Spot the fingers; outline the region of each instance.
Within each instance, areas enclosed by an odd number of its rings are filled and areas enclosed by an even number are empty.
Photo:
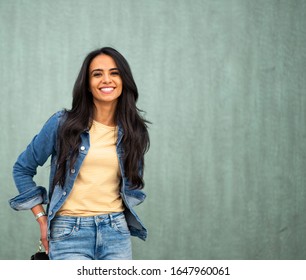
[[[43,238],[42,236],[41,240],[42,244],[44,247],[47,254],[48,254],[49,250],[49,244],[47,238],[45,237]]]
[[[48,254],[49,250],[49,246],[47,236],[47,219],[46,217],[42,217],[38,219],[38,220],[40,227],[41,240],[42,244],[44,247],[47,254]]]

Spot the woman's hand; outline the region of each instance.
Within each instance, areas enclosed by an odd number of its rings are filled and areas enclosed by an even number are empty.
[[[39,222],[40,228],[41,241],[44,247],[47,254],[48,254],[49,248],[49,246],[47,238],[47,226],[48,228],[47,221],[47,216],[43,216],[37,219],[38,224]]]
[[[48,254],[49,250],[49,246],[47,238],[47,234],[48,224],[47,216],[45,215],[45,211],[42,205],[40,204],[35,206],[31,209],[34,215],[34,216],[39,215],[39,216],[37,219],[36,217],[38,224],[39,222],[40,230],[41,241],[44,247],[47,254]]]

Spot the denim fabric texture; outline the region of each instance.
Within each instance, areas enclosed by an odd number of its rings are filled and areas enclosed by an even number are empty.
[[[9,202],[11,207],[16,210],[25,210],[30,209],[38,204],[47,204],[48,224],[48,236],[50,239],[50,224],[54,217],[65,201],[71,191],[84,159],[90,147],[89,130],[85,130],[81,135],[81,143],[79,149],[79,154],[73,168],[67,171],[65,185],[62,187],[58,185],[52,186],[53,179],[56,171],[57,153],[57,134],[60,123],[64,121],[65,117],[65,110],[56,113],[46,122],[40,132],[36,135],[23,153],[21,153],[13,167],[13,175],[16,186],[20,194],[13,198]],[[147,231],[140,219],[134,210],[133,207],[143,202],[146,196],[142,190],[131,190],[129,180],[125,177],[123,159],[124,152],[121,143],[123,135],[123,130],[119,123],[118,128],[118,138],[116,148],[119,161],[121,176],[120,194],[126,207],[125,216],[128,226],[131,235],[139,238],[145,240],[147,236]],[[47,192],[46,188],[42,186],[37,186],[33,179],[36,174],[37,167],[43,165],[51,155],[51,162],[49,184],[49,191]],[[142,166],[138,171],[142,174]]]
[[[52,220],[50,233],[49,248],[49,258],[52,260],[128,260],[132,259],[131,239],[129,230],[123,213],[117,213],[90,217],[77,217],[57,216]]]

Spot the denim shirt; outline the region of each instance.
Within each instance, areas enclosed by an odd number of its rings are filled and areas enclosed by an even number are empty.
[[[85,130],[81,135],[81,143],[79,149],[79,154],[73,168],[67,170],[66,175],[65,185],[62,187],[58,185],[53,186],[53,179],[56,171],[57,163],[57,134],[59,126],[64,117],[65,111],[59,111],[52,116],[44,125],[40,132],[35,136],[24,152],[20,154],[13,168],[13,175],[16,186],[20,194],[9,200],[10,206],[16,210],[25,210],[30,209],[38,204],[47,204],[48,224],[48,236],[50,236],[50,223],[69,195],[79,172],[83,161],[87,154],[90,147],[89,130]],[[143,240],[147,238],[147,231],[133,208],[135,206],[143,202],[146,196],[141,190],[133,190],[129,188],[131,184],[125,176],[123,160],[123,149],[121,142],[123,135],[123,129],[119,126],[116,148],[121,175],[120,194],[123,200],[125,207],[125,216],[132,236],[136,236]],[[37,167],[43,165],[51,155],[51,165],[49,183],[49,193],[43,186],[37,186],[33,179],[34,175],[36,175]]]

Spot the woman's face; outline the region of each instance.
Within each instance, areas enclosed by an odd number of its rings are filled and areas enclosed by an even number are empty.
[[[90,64],[89,69],[89,87],[93,97],[94,104],[97,106],[102,105],[110,104],[116,105],[119,97],[122,92],[122,80],[120,76],[119,71],[112,57],[104,54],[100,54],[94,58]]]

